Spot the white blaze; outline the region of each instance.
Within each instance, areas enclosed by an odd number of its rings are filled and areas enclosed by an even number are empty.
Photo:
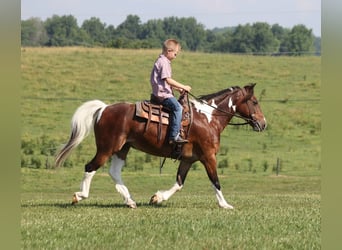
[[[192,100],[192,104],[193,103],[195,107],[197,112],[199,113],[203,113],[206,117],[208,119],[208,123],[210,123],[212,119],[212,113],[215,108],[217,108],[217,105],[216,105],[214,100],[213,99],[210,105],[204,104],[195,100]]]

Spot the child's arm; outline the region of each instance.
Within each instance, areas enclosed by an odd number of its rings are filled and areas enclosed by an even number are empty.
[[[168,84],[173,87],[181,91],[184,90],[188,92],[192,91],[191,90],[191,86],[187,85],[184,85],[171,78],[167,78],[165,79]]]

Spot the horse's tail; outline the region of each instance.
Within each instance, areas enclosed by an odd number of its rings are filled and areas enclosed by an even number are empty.
[[[81,143],[84,138],[88,136],[91,130],[94,126],[95,121],[99,121],[100,118],[103,111],[107,105],[101,101],[97,100],[93,100],[84,103],[77,109],[72,118],[71,125],[71,134],[69,140],[60,150],[56,156],[55,163],[56,167],[61,166],[73,149],[77,147]]]

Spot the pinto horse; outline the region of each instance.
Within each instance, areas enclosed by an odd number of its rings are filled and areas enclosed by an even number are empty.
[[[56,167],[60,166],[65,160],[73,149],[78,146],[93,128],[96,142],[97,151],[93,159],[85,165],[85,171],[79,192],[75,192],[72,201],[72,205],[88,197],[92,179],[98,169],[112,156],[109,174],[115,183],[116,188],[123,198],[126,205],[131,208],[137,207],[121,177],[121,171],[124,165],[128,152],[131,147],[156,156],[168,157],[172,154],[173,146],[168,143],[168,125],[162,125],[162,140],[156,140],[158,131],[157,123],[151,123],[145,131],[147,120],[135,119],[135,104],[129,103],[119,103],[108,105],[98,100],[92,100],[81,105],[73,115],[70,139],[62,148],[56,156]],[[188,171],[194,162],[199,161],[203,164],[214,189],[219,206],[228,209],[233,209],[231,205],[227,203],[222,193],[216,167],[217,162],[216,157],[220,144],[220,134],[234,116],[242,118],[256,131],[263,131],[266,127],[266,121],[253,91],[255,84],[250,84],[243,87],[233,87],[211,94],[201,96],[190,100],[190,104],[193,114],[193,121],[188,134],[188,143],[182,145],[180,161],[176,177],[176,182],[169,190],[156,192],[150,200],[150,204],[159,204],[167,200],[183,187]]]

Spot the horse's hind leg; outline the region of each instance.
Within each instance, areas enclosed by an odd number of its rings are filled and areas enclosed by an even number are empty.
[[[123,167],[125,163],[126,157],[129,151],[130,147],[128,144],[125,144],[120,151],[113,155],[112,158],[111,165],[109,170],[109,174],[112,178],[113,180],[116,184],[115,186],[117,191],[120,193],[124,200],[124,202],[128,207],[132,208],[136,208],[136,202],[132,199],[127,187],[124,184],[121,177],[121,172]]]
[[[92,179],[96,172],[98,168],[102,166],[108,159],[110,154],[106,153],[102,153],[98,152],[95,156],[89,163],[85,165],[85,173],[80,185],[80,191],[74,193],[72,201],[72,204],[75,204],[80,201],[89,197],[90,186],[91,184]]]
[[[116,154],[112,156],[111,166],[109,170],[109,173],[113,180],[116,184],[115,186],[117,191],[120,193],[124,200],[124,202],[128,207],[132,208],[136,208],[136,202],[132,199],[127,187],[124,184],[121,177],[121,171],[126,161],[122,159],[117,155]]]

